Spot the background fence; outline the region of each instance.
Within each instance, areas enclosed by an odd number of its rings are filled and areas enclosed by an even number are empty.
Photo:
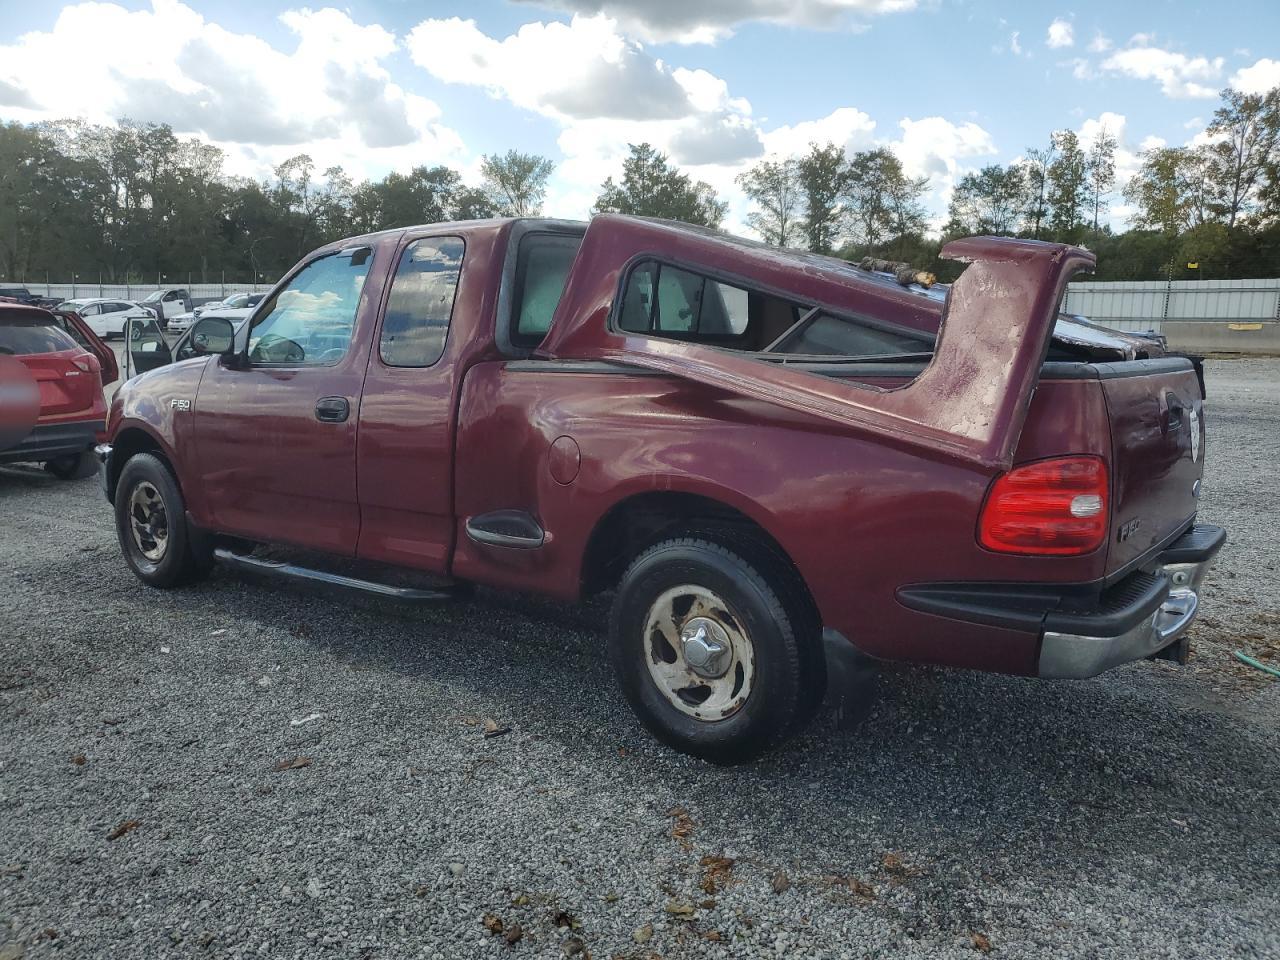
[[[140,301],[153,291],[174,288],[186,289],[195,301],[211,298],[219,299],[237,293],[256,293],[269,291],[275,283],[239,283],[228,281],[224,283],[197,283],[189,284],[180,281],[165,283],[112,284],[76,282],[72,283],[40,283],[28,281],[22,284],[35,295],[65,299],[102,297],[135,301]]]

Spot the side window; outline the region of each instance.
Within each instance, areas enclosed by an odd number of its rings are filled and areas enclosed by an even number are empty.
[[[657,266],[651,263],[643,263],[633,269],[624,293],[619,322],[622,329],[631,332],[647,333],[651,331],[655,299],[654,295]]]
[[[347,353],[371,252],[366,246],[356,249],[327,255],[306,264],[256,317],[249,338],[249,360],[258,364],[325,365],[337,363]]]
[[[537,346],[546,334],[564,289],[568,274],[582,241],[581,236],[533,233],[520,240],[517,262],[513,303],[512,342],[520,346]]]
[[[710,341],[744,337],[750,325],[750,306],[753,295],[748,290],[667,265],[643,263],[632,269],[625,292],[618,321],[622,329],[632,332],[672,333]]]
[[[82,317],[89,317],[98,316],[102,312],[100,304],[90,304],[83,307],[79,312]]]
[[[386,365],[398,367],[429,367],[442,356],[457,288],[464,251],[464,241],[456,237],[422,239],[414,242],[403,253],[393,281],[382,325],[379,347],[380,357]]]

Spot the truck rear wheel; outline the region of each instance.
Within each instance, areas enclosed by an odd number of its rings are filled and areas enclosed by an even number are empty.
[[[185,502],[177,483],[167,465],[156,456],[144,453],[133,456],[123,468],[116,486],[114,506],[118,538],[126,561],[140,581],[150,586],[167,589],[183,585],[202,578],[212,567],[212,557],[197,542],[186,522]]]
[[[728,764],[750,760],[780,742],[823,691],[810,680],[804,644],[814,641],[796,630],[804,619],[783,578],[753,565],[733,550],[703,539],[677,539],[658,543],[639,556],[623,576],[610,616],[609,651],[622,691],[640,720],[657,739],[676,749],[715,763]]]

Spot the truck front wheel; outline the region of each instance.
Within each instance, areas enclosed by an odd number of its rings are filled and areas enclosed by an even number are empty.
[[[807,689],[804,644],[815,640],[797,633],[804,619],[781,577],[753,565],[733,550],[703,539],[677,539],[658,543],[641,554],[624,574],[611,612],[609,652],[624,695],[643,724],[657,739],[678,750],[719,764],[748,761],[783,740],[814,697],[821,698],[822,690]]]
[[[213,559],[196,541],[186,521],[185,503],[177,483],[166,464],[153,454],[139,454],[129,459],[122,470],[116,486],[114,506],[118,538],[126,561],[140,581],[150,586],[166,589],[190,583],[208,574]]]

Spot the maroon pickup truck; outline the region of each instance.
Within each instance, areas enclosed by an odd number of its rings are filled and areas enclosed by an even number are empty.
[[[445,223],[368,235],[319,249],[290,272],[238,330],[227,319],[201,319],[175,353],[145,325],[130,328],[131,379],[115,394],[100,460],[125,559],[143,583],[168,588],[205,575],[213,562],[404,598],[435,601],[477,583],[571,599],[613,591],[607,644],[623,693],[649,731],[670,746],[720,763],[744,760],[777,743],[814,713],[830,682],[880,658],[1053,678],[1080,678],[1153,655],[1183,660],[1202,579],[1225,533],[1195,521],[1203,464],[1203,388],[1197,365],[1150,340],[1100,329],[1058,314],[1065,286],[1094,256],[1071,246],[985,237],[952,242],[943,255],[969,264],[954,285],[929,289],[830,258],[777,249],[678,223],[601,215],[588,224],[540,219]]]

